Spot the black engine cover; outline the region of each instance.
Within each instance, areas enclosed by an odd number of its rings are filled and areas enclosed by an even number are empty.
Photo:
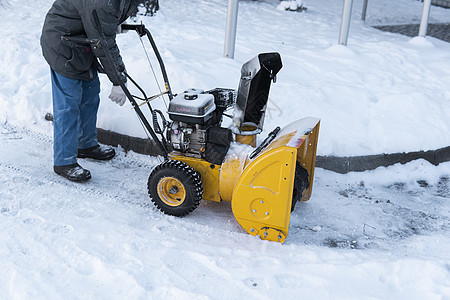
[[[227,153],[231,143],[232,139],[232,131],[229,129],[216,126],[212,126],[214,127],[209,128],[207,132],[207,139],[205,155],[205,160],[209,162],[217,165],[221,165]]]

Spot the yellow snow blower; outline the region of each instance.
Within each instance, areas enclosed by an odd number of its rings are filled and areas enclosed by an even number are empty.
[[[297,201],[306,201],[311,197],[320,119],[309,117],[298,120],[283,128],[276,127],[258,147],[256,137],[262,130],[271,82],[275,81],[277,73],[283,67],[279,53],[263,53],[243,65],[238,90],[218,88],[207,91],[196,89],[190,89],[173,96],[162,59],[150,33],[143,25],[123,25],[123,29],[134,30],[142,37],[147,36],[158,60],[165,83],[165,92],[149,98],[127,73],[126,77],[142,91],[143,97],[132,96],[124,82],[121,85],[133,107],[149,134],[161,151],[165,161],[154,168],[148,179],[148,192],[151,200],[158,209],[167,214],[180,217],[188,214],[198,207],[201,200],[219,201],[230,201],[234,216],[239,224],[250,234],[264,239],[283,243],[288,233],[291,212]],[[163,93],[169,96],[168,114],[170,121],[166,121],[163,113],[151,107],[149,102]],[[95,50],[103,49],[110,64],[119,72],[114,64],[104,40],[87,40]],[[143,104],[148,104],[151,113],[153,126],[149,123],[139,107]],[[227,128],[221,126],[224,116],[231,117],[232,125]],[[228,114],[228,110],[234,111],[232,116]],[[135,99],[144,101],[139,105]]]

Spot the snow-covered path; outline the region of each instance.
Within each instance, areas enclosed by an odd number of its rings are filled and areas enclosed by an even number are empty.
[[[262,241],[245,233],[233,218],[229,203],[211,203],[204,201],[196,211],[182,219],[163,215],[150,204],[146,189],[147,176],[159,159],[118,150],[118,156],[109,162],[79,161],[83,166],[91,170],[94,179],[84,184],[71,183],[51,172],[51,136],[3,124],[0,128],[0,265],[0,297],[6,299],[180,299],[293,299],[300,295],[305,299],[330,298],[360,299],[365,298],[441,299],[450,297],[450,236],[450,185],[448,173],[449,163],[434,167],[423,161],[368,172],[340,175],[318,169],[312,201],[298,205],[291,217],[290,233],[284,245]]]

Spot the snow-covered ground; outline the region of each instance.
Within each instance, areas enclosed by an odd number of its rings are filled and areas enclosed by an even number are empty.
[[[163,215],[150,204],[146,189],[147,177],[159,159],[119,150],[117,157],[108,162],[80,161],[81,165],[92,171],[93,179],[84,184],[72,183],[52,173],[52,125],[42,117],[51,110],[49,69],[41,55],[38,41],[45,14],[51,5],[52,0],[37,0],[26,5],[17,0],[3,0],[0,4],[1,51],[0,64],[0,299],[363,299],[450,299],[450,162],[434,166],[422,160],[372,171],[342,175],[317,168],[312,200],[298,204],[291,217],[290,233],[284,245],[262,241],[245,233],[233,218],[230,204],[204,202],[190,215],[181,219]],[[422,3],[414,0],[370,0],[366,24],[360,20],[362,1],[355,1],[348,47],[337,45],[343,1],[305,0],[306,14],[277,10],[277,0],[240,1],[235,60],[222,58],[227,1],[165,0],[155,17],[140,19],[151,29],[165,62],[174,93],[189,88],[237,87],[241,65],[260,52],[279,51],[285,64],[272,88],[264,132],[304,116],[316,116],[322,119],[318,153],[322,155],[354,155],[426,150],[450,146],[450,45],[434,38],[410,38],[373,29],[369,25],[419,23]],[[146,137],[129,105],[119,107],[107,99],[110,85],[103,75],[99,127],[141,137]],[[151,93],[158,93],[137,36],[131,33],[119,36],[118,41],[129,72]],[[432,7],[431,22],[449,22],[450,10]],[[164,110],[163,101],[154,104]]]
[[[317,169],[313,198],[308,202],[298,204],[291,216],[290,232],[285,244],[262,241],[245,233],[233,217],[230,204],[204,201],[193,213],[182,219],[163,215],[150,202],[145,188],[149,172],[159,160],[146,156],[121,152],[110,162],[100,163],[82,159],[81,164],[92,171],[93,179],[85,184],[72,183],[50,171],[52,141],[48,136],[2,124],[0,128],[1,157],[0,166],[0,298],[7,299],[444,299],[450,298],[450,191],[449,162],[436,167],[422,161],[361,173],[342,175]]]

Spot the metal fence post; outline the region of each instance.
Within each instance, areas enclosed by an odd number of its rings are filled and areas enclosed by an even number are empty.
[[[342,15],[342,19],[340,31],[339,42],[340,45],[347,45],[351,17],[353,0],[344,0],[344,6]]]
[[[429,18],[431,6],[431,0],[424,0],[422,15],[422,17],[419,30],[419,36],[424,37],[426,36]]]
[[[227,17],[226,32],[224,50],[224,57],[233,59],[234,55],[236,35],[237,22],[238,12],[238,8],[239,0],[228,0],[228,10]]]
[[[364,22],[366,19],[367,8],[368,4],[368,0],[364,0],[363,4],[363,8],[361,18]]]

